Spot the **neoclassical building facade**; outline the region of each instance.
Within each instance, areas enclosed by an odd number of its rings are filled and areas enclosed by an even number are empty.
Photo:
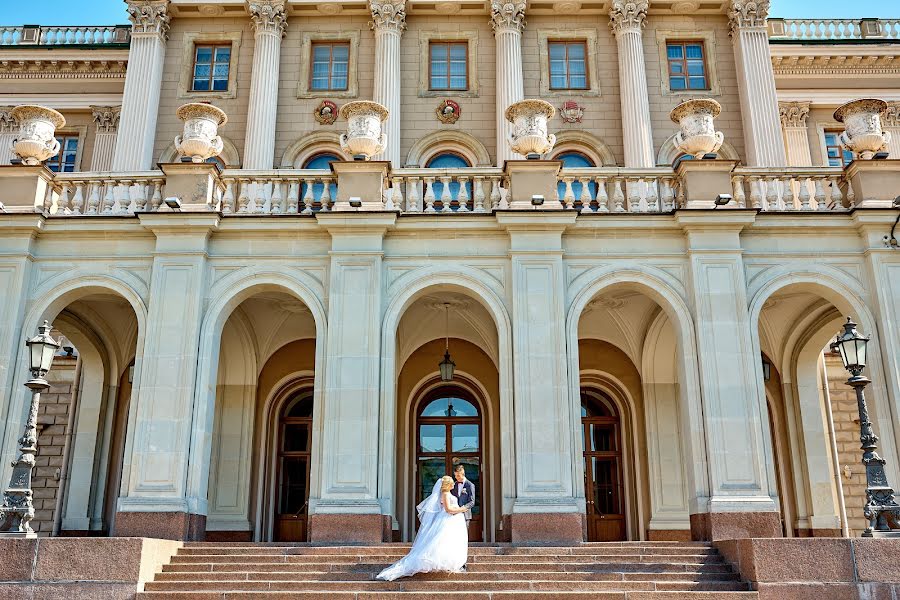
[[[479,494],[469,538],[483,541],[546,542],[855,536],[864,529],[865,488],[855,398],[830,344],[848,315],[871,337],[867,395],[890,482],[900,483],[900,254],[895,237],[900,180],[900,20],[816,21],[769,19],[769,1],[466,2],[462,1],[126,0],[130,26],[0,28],[0,481],[7,482],[29,406],[25,338],[47,319],[64,342],[39,414],[34,526],[42,536],[144,536],[184,540],[357,542],[408,541],[415,535],[415,506],[438,477],[462,463]],[[524,98],[548,101],[554,144],[539,160],[525,160],[507,109]],[[383,145],[369,161],[354,160],[347,144],[349,102],[371,99],[386,108]],[[60,149],[41,164],[27,165],[14,150],[29,131],[21,105],[45,105],[65,117],[54,129]],[[693,113],[720,132],[714,149],[691,155],[674,107],[701,98],[716,101]],[[191,103],[218,107],[216,151],[193,162],[187,145]],[[839,107],[859,97],[874,98],[880,148],[867,153]],[[441,377],[446,352],[456,369]]]

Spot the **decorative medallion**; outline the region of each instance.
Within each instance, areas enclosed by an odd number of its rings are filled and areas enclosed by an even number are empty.
[[[445,124],[452,124],[457,122],[461,114],[461,108],[459,104],[453,100],[449,99],[445,99],[435,110],[438,120]]]
[[[562,120],[567,123],[581,123],[584,115],[584,107],[582,107],[575,101],[567,101],[559,108],[559,113]]]
[[[326,125],[331,125],[335,123],[338,115],[338,110],[336,104],[329,100],[322,100],[314,110],[314,117],[319,124]]]

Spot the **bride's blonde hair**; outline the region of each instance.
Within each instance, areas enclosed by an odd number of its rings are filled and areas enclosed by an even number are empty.
[[[449,476],[443,476],[441,479],[441,492],[446,492],[451,490],[453,486],[453,479]]]

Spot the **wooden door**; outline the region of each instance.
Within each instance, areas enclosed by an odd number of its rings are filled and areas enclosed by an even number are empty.
[[[623,492],[620,421],[612,401],[595,392],[582,394],[582,420],[584,440],[585,487],[588,541],[621,541],[626,539],[626,529]]]
[[[278,433],[276,508],[274,527],[274,541],[283,541],[306,542],[307,538],[311,437],[313,401],[311,389],[298,394],[286,402],[279,418]]]

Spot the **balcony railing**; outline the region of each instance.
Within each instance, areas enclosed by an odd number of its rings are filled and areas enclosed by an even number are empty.
[[[873,40],[900,40],[900,19],[769,19],[769,38],[774,41],[799,41],[803,42],[816,41]]]
[[[769,212],[811,211],[818,212],[847,210],[855,204],[853,188],[844,182],[842,169],[827,167],[760,169],[738,167],[732,172],[733,195],[737,205]]]
[[[0,46],[57,46],[80,45],[126,45],[130,43],[131,25],[101,26],[27,26],[0,27]]]

